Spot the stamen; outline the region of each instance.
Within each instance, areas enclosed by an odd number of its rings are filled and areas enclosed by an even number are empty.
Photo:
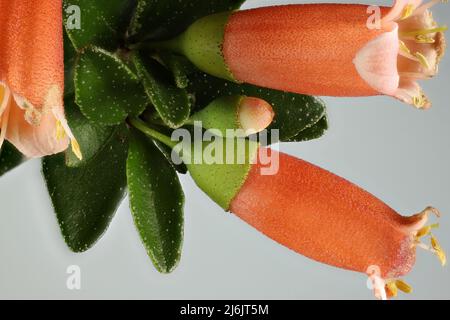
[[[407,46],[404,41],[399,40],[400,47],[400,51],[408,54],[411,54],[411,52],[409,48]]]
[[[434,250],[435,255],[436,254],[440,261],[442,266],[445,266],[447,261],[445,252],[444,251],[437,240],[434,236],[431,236],[431,245]]]
[[[71,139],[71,148],[73,152],[77,157],[80,160],[84,159],[83,158],[80,147],[76,139]]]
[[[413,61],[419,62],[419,60],[416,56],[412,54],[410,50],[407,46],[403,41],[399,40],[399,55]]]
[[[420,94],[419,96],[414,96],[413,99],[413,105],[418,109],[422,109],[426,107],[429,103],[428,99],[427,98],[424,94]]]
[[[419,230],[416,235],[416,239],[419,240],[419,239],[429,235],[431,234],[431,230],[434,229],[439,228],[439,223],[435,223],[437,224],[431,224],[433,225],[426,226]]]
[[[418,61],[421,65],[427,69],[431,69],[430,63],[429,62],[425,56],[421,53],[420,52],[416,52],[414,55],[418,60]]]
[[[415,37],[419,35],[427,35],[436,33],[443,32],[447,31],[448,27],[446,26],[440,26],[442,27],[438,27],[429,29],[422,29],[410,31],[400,32],[400,36],[402,37],[406,37],[411,36]]]
[[[388,281],[386,285],[386,290],[389,294],[389,295],[393,297],[397,297],[398,295],[398,289],[396,285],[395,281]]]
[[[56,138],[59,140],[63,139],[67,136],[65,131],[61,123],[61,121],[57,120],[56,121]]]
[[[433,44],[437,41],[435,39],[430,37],[426,35],[417,35],[415,38],[415,42],[419,44]]]
[[[385,288],[391,297],[397,297],[398,295],[398,290],[408,294],[412,293],[413,290],[411,286],[404,281],[402,280],[391,280],[386,283],[386,287]]]
[[[411,286],[402,280],[396,280],[395,283],[396,287],[403,292],[408,294],[412,293],[413,290]]]
[[[400,18],[400,20],[404,20],[408,18],[414,13],[415,9],[415,8],[413,4],[408,4],[404,9]]]

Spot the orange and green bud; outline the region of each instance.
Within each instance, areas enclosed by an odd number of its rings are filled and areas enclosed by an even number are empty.
[[[266,129],[272,122],[275,114],[271,105],[264,100],[259,98],[242,96],[229,96],[216,99],[207,106],[207,107],[193,115],[189,121],[190,124],[200,123],[206,129],[208,129],[219,135],[230,138],[233,136],[240,136],[242,137],[258,133]]]

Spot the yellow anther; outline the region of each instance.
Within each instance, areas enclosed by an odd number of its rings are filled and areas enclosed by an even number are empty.
[[[413,97],[413,104],[416,108],[420,109],[424,107],[426,103],[426,100],[422,94],[421,96],[417,96]]]
[[[64,128],[59,120],[56,120],[56,138],[59,140],[64,139],[66,137],[66,133]]]
[[[426,35],[417,35],[415,38],[415,42],[421,44],[434,44],[436,42],[435,39]]]
[[[446,26],[440,26],[442,27],[438,27],[429,29],[422,29],[410,31],[400,32],[400,36],[405,37],[411,36],[414,37],[421,35],[423,35],[422,36],[436,33],[443,32],[447,31],[448,27]]]
[[[424,227],[417,232],[416,238],[417,240],[423,237],[428,236],[431,232],[431,226],[426,226]]]
[[[427,226],[424,227],[419,230],[416,235],[416,239],[419,240],[419,239],[429,235],[431,234],[431,230],[434,229],[439,228],[439,223],[435,223],[437,224],[434,224]]]
[[[431,67],[427,59],[422,53],[418,52],[417,51],[414,55],[418,60],[421,65],[427,69],[431,69]]]
[[[412,293],[413,290],[411,286],[402,280],[396,280],[395,283],[396,287],[403,292],[408,294]]]
[[[76,139],[71,139],[71,147],[73,152],[77,157],[80,161],[83,158],[80,147]]]
[[[403,41],[399,40],[400,47],[400,51],[401,51],[407,54],[411,54],[411,52],[409,48],[407,46]]]
[[[389,295],[393,297],[397,297],[398,295],[398,290],[408,294],[412,293],[413,290],[411,286],[404,281],[402,280],[391,280],[386,283],[386,287],[385,288]]]
[[[431,245],[434,250],[440,261],[442,266],[445,266],[447,261],[445,252],[444,251],[437,240],[434,236],[431,236]]]
[[[390,296],[395,297],[399,296],[398,295],[398,289],[395,281],[390,281],[386,283],[386,290]]]
[[[408,18],[414,13],[415,9],[416,9],[414,5],[410,4],[406,6],[405,7],[400,18],[400,20],[403,20]]]

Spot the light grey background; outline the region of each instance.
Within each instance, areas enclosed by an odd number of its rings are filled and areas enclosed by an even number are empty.
[[[0,180],[0,298],[52,298],[75,299],[85,298],[204,299],[372,299],[372,294],[366,287],[365,276],[316,263],[286,249],[260,234],[232,215],[224,212],[197,188],[188,175],[181,178],[187,197],[185,216],[186,221],[184,251],[180,267],[172,275],[161,275],[154,270],[134,228],[127,201],[123,202],[107,233],[93,249],[83,254],[73,254],[64,246],[40,172],[40,161],[29,162]],[[445,58],[439,76],[423,85],[435,104],[431,111],[421,112],[387,97],[348,99],[327,98],[331,127],[327,135],[318,141],[280,146],[281,150],[321,166],[352,181],[371,192],[400,212],[409,215],[417,212],[431,204],[442,210],[441,229],[437,233],[443,247],[450,248],[450,125],[450,57]],[[412,273],[405,279],[416,289],[412,295],[402,297],[412,299],[450,299],[450,268],[443,269],[432,254],[419,251],[417,263]],[[79,265],[82,270],[82,291],[69,291],[66,287],[66,268],[70,265]],[[276,1],[249,0],[246,7],[264,6],[279,3],[302,3],[294,0]],[[449,22],[450,6],[440,5],[435,12],[435,17],[442,22]],[[374,4],[390,4],[390,1],[370,1]]]

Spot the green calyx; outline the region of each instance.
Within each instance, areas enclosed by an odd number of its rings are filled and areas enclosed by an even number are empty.
[[[153,129],[140,119],[129,119],[130,126],[131,125],[151,138],[159,141],[171,148],[181,159],[186,165],[190,174],[198,186],[214,201],[224,209],[228,210],[233,199],[237,194],[246,180],[247,177],[256,158],[259,147],[259,143],[250,139],[232,138],[225,138],[217,136],[210,136],[210,141],[200,141],[183,140],[178,143],[172,140],[168,137]],[[207,140],[205,135],[203,140]]]
[[[227,130],[237,130],[242,129],[238,119],[239,108],[242,101],[245,97],[237,95],[238,96],[228,96],[219,98],[210,103],[206,108],[196,113],[189,119],[188,124],[195,125],[198,121],[203,128],[213,130],[217,135],[231,137],[227,134]]]
[[[245,182],[253,164],[256,159],[259,146],[259,143],[246,139],[229,139],[217,137],[213,142],[206,142],[200,143],[199,148],[191,146],[192,152],[186,152],[185,148],[181,157],[186,164],[192,177],[200,189],[205,192],[208,196],[225,210],[229,210],[231,202],[238,193]]]
[[[203,71],[211,75],[224,79],[237,82],[227,66],[224,59],[222,50],[225,28],[232,12],[226,12],[207,16],[196,21],[181,35],[169,41],[154,43],[151,47],[167,49],[177,52],[184,55],[195,65]]]

